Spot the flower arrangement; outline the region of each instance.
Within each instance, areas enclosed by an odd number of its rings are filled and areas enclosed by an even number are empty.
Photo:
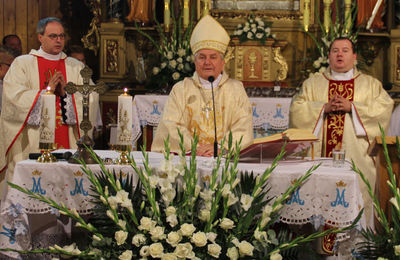
[[[189,25],[184,31],[182,23],[182,13],[177,19],[175,16],[171,5],[172,23],[171,33],[164,32],[164,29],[156,19],[156,28],[158,32],[159,40],[155,39],[136,25],[138,32],[147,37],[155,47],[159,55],[157,61],[157,65],[153,67],[152,74],[147,83],[147,87],[154,89],[154,88],[158,89],[163,88],[167,91],[176,83],[182,80],[186,77],[191,77],[195,70],[194,59],[190,46],[190,39],[193,29],[193,21],[190,21]]]
[[[262,19],[258,17],[249,16],[244,24],[239,24],[235,30],[234,33],[233,37],[238,37],[241,43],[247,41],[251,40],[255,41],[259,41],[263,44],[265,44],[266,39],[270,38],[271,39],[275,39],[275,34],[271,34],[271,30],[270,26],[272,25],[272,22],[266,22],[262,21]]]
[[[92,185],[93,201],[96,205],[93,218],[87,223],[75,209],[68,209],[65,205],[57,203],[39,194],[10,183],[12,187],[17,189],[52,206],[61,213],[75,219],[77,226],[89,231],[89,242],[85,243],[86,248],[81,250],[74,244],[62,247],[55,245],[47,249],[32,250],[35,253],[57,253],[61,255],[85,259],[118,259],[122,260],[139,259],[228,259],[232,260],[243,259],[263,259],[280,260],[291,254],[293,249],[316,238],[332,233],[337,233],[353,228],[355,224],[345,228],[315,233],[308,236],[292,236],[287,232],[275,233],[273,226],[290,195],[306,180],[319,165],[312,167],[278,198],[268,198],[267,180],[284,154],[284,148],[269,168],[260,175],[255,177],[252,173],[239,173],[237,168],[240,144],[232,145],[232,134],[228,139],[228,150],[222,152],[216,160],[211,173],[203,175],[197,172],[196,149],[198,139],[195,135],[190,158],[185,157],[186,152],[183,143],[183,136],[179,132],[181,152],[178,159],[169,153],[169,139],[165,140],[165,150],[164,159],[158,169],[149,166],[148,154],[143,152],[144,161],[142,167],[131,157],[131,164],[140,179],[135,188],[131,178],[124,181],[121,174],[118,179],[115,174],[105,168],[103,162],[95,157],[100,165],[101,173],[95,174],[82,162],[82,168]],[[11,249],[0,249],[0,251],[17,251]]]
[[[356,16],[354,15],[351,21],[349,16],[344,18],[345,19],[340,19],[339,12],[336,12],[336,16],[335,21],[330,23],[330,27],[328,33],[325,29],[322,23],[319,19],[318,13],[316,8],[316,14],[320,27],[320,31],[321,35],[318,35],[318,32],[314,33],[308,32],[310,31],[305,31],[311,38],[315,44],[316,48],[317,58],[312,62],[313,72],[324,72],[329,65],[328,55],[329,53],[329,48],[331,44],[335,39],[343,37],[347,38],[355,44],[356,44],[358,35],[359,29],[353,32]],[[357,13],[357,6],[354,5],[350,13]],[[335,10],[339,10],[338,5]],[[349,22],[351,26],[347,26]],[[335,3],[338,4],[338,2]]]
[[[398,182],[394,174],[385,138],[385,134],[383,128],[380,126],[382,138],[382,144],[385,158],[387,165],[386,167],[389,175],[389,179],[387,183],[393,197],[389,200],[390,202],[391,221],[390,222],[381,207],[372,187],[361,171],[353,164],[353,170],[358,173],[368,188],[369,194],[373,200],[374,209],[378,220],[381,226],[375,231],[370,229],[362,230],[362,234],[365,241],[361,242],[357,244],[356,255],[356,259],[376,259],[381,260],[400,259],[400,191],[397,185]],[[399,138],[396,136],[397,157],[400,158],[400,147]]]

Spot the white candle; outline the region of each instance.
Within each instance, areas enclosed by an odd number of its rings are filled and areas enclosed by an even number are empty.
[[[42,143],[54,143],[55,141],[55,124],[56,120],[55,115],[56,117],[55,100],[55,95],[49,91],[51,87],[47,87],[47,92],[41,95],[42,103],[41,117],[40,132],[40,137],[39,142]]]
[[[184,28],[187,28],[189,24],[189,0],[184,0],[183,9],[183,22]]]
[[[164,21],[165,31],[167,32],[169,31],[170,21],[170,0],[165,0],[164,3]]]
[[[371,26],[373,21],[374,21],[376,15],[382,2],[382,0],[378,0],[375,5],[372,13],[370,19],[369,19],[367,24],[366,29],[369,30]]]
[[[124,94],[119,95],[118,100],[118,112],[117,135],[117,144],[120,145],[131,145],[132,143],[132,133],[133,135],[132,128],[132,96],[128,94],[127,93],[127,88],[124,89]]]
[[[310,0],[305,0],[304,3],[303,21],[303,23],[305,32],[306,31],[308,31],[310,15]]]

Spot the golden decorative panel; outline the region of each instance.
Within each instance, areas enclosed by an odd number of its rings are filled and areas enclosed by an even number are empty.
[[[285,47],[287,43],[286,41],[278,41],[271,39],[267,40],[264,45],[257,41],[249,41],[241,43],[236,39],[232,39],[231,46],[232,55],[231,60],[227,62],[227,69],[230,75],[232,75],[235,79],[246,82],[269,82],[282,81],[286,79],[288,68],[287,62],[281,53],[281,49]]]

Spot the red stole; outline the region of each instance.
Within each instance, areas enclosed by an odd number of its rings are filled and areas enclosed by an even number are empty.
[[[332,149],[336,147],[337,145],[342,143],[343,138],[345,117],[346,113],[344,112],[336,112],[327,114],[326,126],[325,143],[324,141],[325,146],[324,157],[332,157]],[[335,94],[342,96],[350,101],[353,101],[354,95],[354,79],[342,81],[329,80],[328,100],[332,100]]]
[[[48,82],[53,74],[57,71],[61,71],[66,81],[67,81],[66,75],[65,60],[61,59],[56,61],[46,59],[42,57],[37,57],[38,61],[39,74],[40,84],[40,89],[42,90],[47,88]],[[62,112],[60,98],[59,96],[56,96],[56,119],[55,140],[55,144],[57,149],[70,149],[69,139],[68,126],[69,125],[63,124],[62,117]]]

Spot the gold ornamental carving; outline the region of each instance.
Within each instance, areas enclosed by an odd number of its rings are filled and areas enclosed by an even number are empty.
[[[267,40],[264,45],[256,41],[248,41],[241,44],[238,39],[233,39],[231,45],[232,45],[234,58],[227,64],[227,69],[229,73],[239,80],[246,82],[269,82],[282,81],[286,79],[288,71],[288,65],[281,52],[282,48],[286,47],[287,41],[276,41],[272,39]]]
[[[110,40],[106,40],[106,72],[117,72],[119,71],[118,62],[119,48],[119,44],[117,40],[116,40],[108,39]]]

